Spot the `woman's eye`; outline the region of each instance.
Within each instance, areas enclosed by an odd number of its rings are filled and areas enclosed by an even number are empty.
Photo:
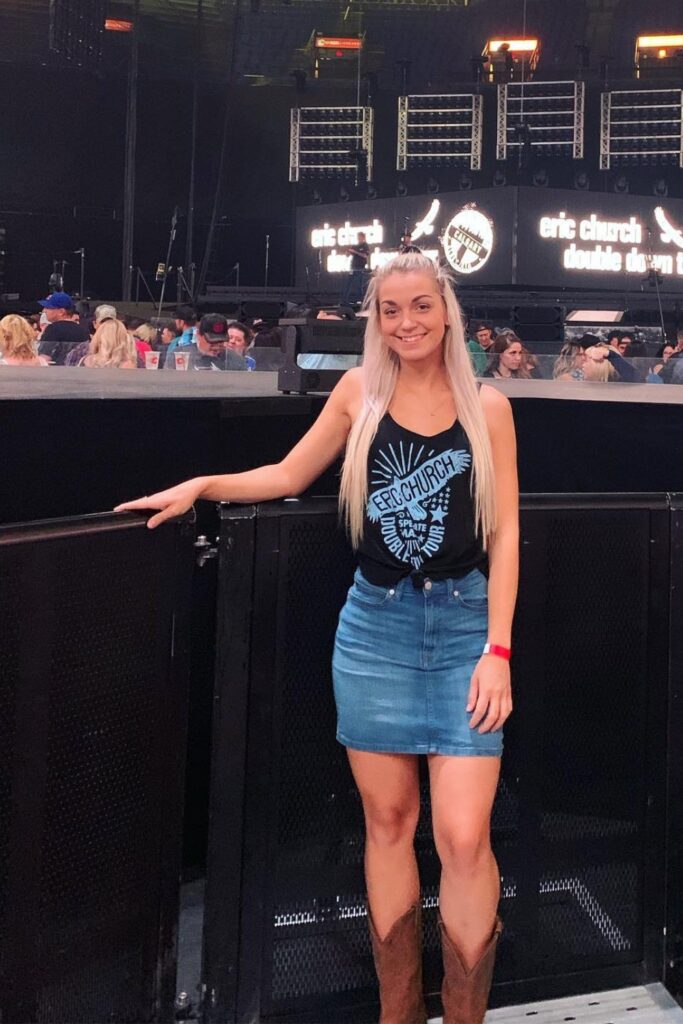
[[[396,311],[395,309],[385,309],[384,314],[386,316],[391,316],[395,315]]]
[[[418,308],[419,311],[428,311],[431,307],[427,304],[421,304]]]

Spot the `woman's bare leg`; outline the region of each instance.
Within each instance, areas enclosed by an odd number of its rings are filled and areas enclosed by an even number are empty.
[[[469,968],[477,963],[492,934],[500,896],[500,879],[497,865],[490,844],[490,820],[500,772],[500,757],[454,757],[433,754],[429,758],[432,816],[435,842],[442,868],[440,891],[440,912],[448,935],[461,952]]]
[[[376,931],[381,940],[387,935],[392,926],[419,898],[419,878],[413,843],[419,814],[419,789],[417,759],[415,755],[367,752],[348,749],[350,765],[362,800],[366,826],[365,873],[369,904]]]

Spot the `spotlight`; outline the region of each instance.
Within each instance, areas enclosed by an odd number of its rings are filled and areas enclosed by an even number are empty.
[[[588,190],[590,187],[590,181],[588,176],[585,171],[579,171],[574,176],[574,188],[578,190]]]
[[[468,190],[472,188],[472,180],[470,176],[464,172],[459,176],[459,190]]]
[[[406,184],[403,179],[399,179],[396,186],[396,196],[401,197],[405,197],[408,193],[408,189]]]
[[[427,183],[427,189],[428,193],[433,194],[437,194],[440,188],[439,183],[434,177],[430,177]]]
[[[543,168],[541,168],[534,173],[532,180],[534,186],[539,188],[548,186],[549,182],[547,171]]]
[[[506,175],[501,169],[497,169],[493,176],[492,183],[494,187],[502,187],[507,184]]]
[[[294,83],[296,91],[301,93],[306,91],[307,73],[304,69],[296,69],[290,72],[290,77],[294,79]]]
[[[654,183],[653,188],[653,194],[657,197],[663,198],[668,196],[668,185],[665,179],[661,178]]]
[[[322,204],[322,196],[319,190],[315,189],[312,194],[312,202],[314,205],[318,205]]]
[[[629,184],[628,180],[624,175],[620,175],[614,182],[613,187],[613,191],[618,194],[627,194],[629,191]]]
[[[348,202],[350,198],[349,192],[346,187],[342,185],[339,191],[339,198],[341,202]]]

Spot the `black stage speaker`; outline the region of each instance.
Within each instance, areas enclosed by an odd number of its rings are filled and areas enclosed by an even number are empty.
[[[515,711],[506,728],[502,776],[493,814],[492,837],[502,876],[501,912],[506,928],[501,941],[492,1000],[494,1005],[652,981],[661,977],[663,950],[669,508],[664,496],[559,496],[525,498],[522,514],[521,585],[515,626],[513,675]],[[338,525],[335,499],[309,499],[222,510],[218,656],[203,978],[206,985],[205,1021],[376,1021],[376,991],[364,902],[362,809],[343,749],[336,742],[330,661],[337,618],[352,576],[353,558]],[[439,868],[431,836],[426,784],[416,842],[425,911],[425,978],[432,1012],[437,1014],[441,964],[435,923]]]
[[[173,1021],[187,703],[188,596],[192,561],[192,538],[188,524],[167,524],[150,534],[141,516],[110,514],[0,528],[0,935],[0,1005],[2,1020],[17,1024]]]
[[[540,306],[522,307],[518,306],[513,308],[513,316],[512,327],[523,341],[530,343],[537,341],[562,341],[564,332],[564,308],[557,306]]]

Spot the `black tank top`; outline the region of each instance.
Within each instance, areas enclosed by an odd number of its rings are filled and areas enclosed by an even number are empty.
[[[425,436],[401,427],[387,411],[380,423],[368,455],[368,500],[364,520],[364,536],[358,551],[359,566],[364,577],[377,586],[390,586],[409,573],[417,587],[428,577],[435,580],[462,577],[476,567],[487,575],[487,558],[475,530],[473,499],[470,490],[472,456],[468,438],[459,421],[437,435]]]

